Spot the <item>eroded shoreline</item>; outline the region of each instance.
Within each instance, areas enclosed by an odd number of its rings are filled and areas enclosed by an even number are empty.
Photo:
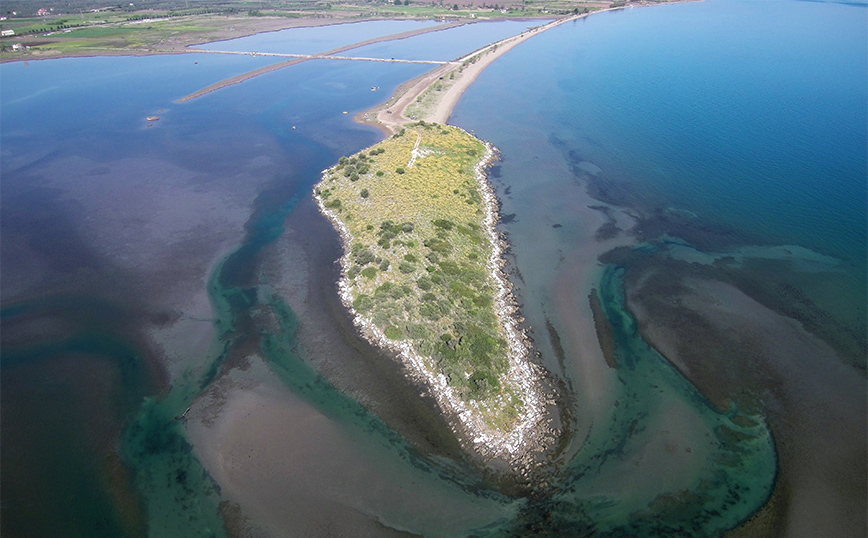
[[[494,192],[487,180],[485,170],[496,158],[496,149],[484,141],[485,153],[474,165],[473,173],[482,201],[482,228],[490,249],[485,265],[489,280],[494,284],[493,307],[499,328],[507,343],[508,370],[504,378],[504,385],[515,389],[522,403],[517,417],[505,428],[493,427],[485,418],[491,410],[489,401],[462,398],[457,389],[451,386],[445,373],[431,370],[432,359],[421,354],[411,340],[392,340],[372,319],[354,307],[354,300],[358,298],[358,290],[354,290],[351,278],[353,234],[336,210],[327,206],[324,197],[315,192],[314,198],[320,211],[339,233],[343,247],[343,254],[339,261],[341,269],[338,285],[340,299],[362,337],[372,344],[396,355],[411,377],[426,387],[450,421],[453,432],[466,450],[487,460],[499,459],[505,461],[516,471],[524,470],[529,464],[524,457],[527,453],[545,451],[556,443],[557,433],[551,433],[551,421],[545,408],[554,403],[554,395],[546,394],[544,370],[530,360],[531,347],[528,338],[519,328],[518,306],[511,292],[512,286],[503,269],[506,263],[503,257],[504,244],[496,229],[498,205]]]

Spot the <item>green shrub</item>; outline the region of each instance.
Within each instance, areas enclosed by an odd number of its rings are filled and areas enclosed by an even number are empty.
[[[373,279],[377,272],[377,268],[370,266],[365,268],[361,271],[361,275],[366,278],[369,279]]]
[[[459,282],[452,282],[449,286],[450,291],[462,297],[470,298],[475,297],[475,293],[473,289]]]
[[[440,310],[436,305],[428,303],[420,305],[419,311],[422,316],[426,319],[432,321],[436,321],[442,317]]]
[[[491,297],[486,295],[480,295],[473,298],[473,302],[476,306],[481,307],[487,307],[491,305],[493,301]]]
[[[369,191],[366,189],[362,189],[360,193],[361,198],[368,198],[369,196]],[[368,224],[367,229],[372,230],[373,226]]]
[[[438,263],[441,270],[448,275],[456,275],[460,273],[460,269],[458,265],[454,262],[448,260],[444,260]]]
[[[384,331],[386,337],[393,340],[400,340],[403,336],[401,331],[396,327],[392,325],[388,325]]]
[[[399,271],[405,274],[409,274],[414,272],[415,270],[415,266],[409,263],[403,262],[402,261],[399,265]]]
[[[366,248],[361,248],[355,253],[354,258],[355,263],[359,265],[359,266],[363,266],[374,262],[375,258],[374,254]]]
[[[353,306],[355,310],[361,313],[364,313],[368,311],[374,306],[374,302],[372,298],[367,295],[361,294],[353,301]]]
[[[411,339],[418,340],[426,338],[428,336],[428,332],[427,328],[423,325],[419,324],[412,324],[407,327],[408,335]]]
[[[377,287],[374,293],[376,297],[382,297],[389,296],[392,289],[396,287],[392,282],[386,282],[381,285]]]
[[[399,174],[404,174],[405,172],[404,168],[403,167],[399,167],[394,171]]]
[[[448,253],[451,249],[451,245],[448,241],[438,238],[432,238],[424,241],[423,243],[426,247],[433,251],[441,253]]]
[[[412,254],[407,253],[409,254],[404,255],[404,259],[408,262],[413,263],[417,262],[419,260]]]
[[[447,231],[451,230],[454,226],[454,223],[451,221],[443,219],[436,219],[432,221],[435,227],[440,228]]]
[[[384,272],[388,270],[391,263],[387,260],[385,260],[380,263],[379,267],[380,271]]]

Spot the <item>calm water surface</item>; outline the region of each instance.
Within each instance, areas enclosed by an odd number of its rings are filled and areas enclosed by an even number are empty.
[[[775,452],[763,418],[720,413],[640,338],[624,306],[620,272],[613,267],[600,272],[599,289],[605,315],[612,322],[619,364],[605,379],[613,406],[580,419],[589,426],[551,476],[553,487],[534,499],[510,498],[486,489],[470,468],[419,456],[404,439],[309,368],[323,357],[306,357],[293,335],[301,320],[278,298],[260,293],[259,261],[284,230],[284,219],[305,201],[322,168],[377,141],[380,133],[351,123],[352,114],[382,101],[399,83],[425,72],[425,66],[331,61],[308,62],[233,86],[180,106],[172,101],[213,82],[270,63],[262,57],[183,56],[57,60],[2,65],[2,141],[4,244],[25,242],[41,257],[65,252],[82,269],[62,287],[4,299],[3,320],[18,329],[30,320],[52,330],[87,306],[94,313],[44,347],[37,336],[3,341],[3,526],[37,535],[147,535],[221,535],[220,491],[193,455],[178,417],[208,387],[228,357],[253,338],[284,385],[371,450],[375,464],[401,488],[416,483],[453,499],[436,518],[374,506],[368,515],[410,532],[433,536],[519,536],[533,529],[540,535],[620,535],[639,528],[643,536],[711,536],[743,521],[764,503],[775,478]],[[796,2],[747,3],[722,0],[603,14],[549,31],[517,47],[487,70],[462,100],[451,121],[498,145],[503,154],[498,183],[505,211],[518,214],[508,229],[524,280],[525,314],[534,326],[543,327],[551,310],[552,268],[573,240],[550,227],[571,218],[569,199],[554,204],[534,192],[575,182],[575,163],[630,185],[640,203],[682,210],[744,230],[767,241],[800,244],[845,261],[852,281],[865,281],[865,8]],[[76,284],[109,262],[91,255],[92,238],[65,235],[82,218],[60,189],[42,189],[39,172],[71,155],[109,161],[129,157],[170,161],[198,173],[202,184],[233,181],[239,163],[258,157],[282,164],[254,203],[242,243],[218,259],[207,283],[219,345],[201,352],[198,365],[158,394],[139,345],[121,321],[149,305],[100,299],[100,289]],[[433,50],[447,60],[539,22],[482,23],[359,49],[358,55],[413,58]],[[419,27],[423,23],[379,22],[279,32],[211,46],[291,52],[315,52],[378,35]],[[118,471],[108,495],[104,480],[80,485],[77,468],[96,465],[117,443],[130,478]],[[36,432],[20,417],[28,413],[43,420],[62,415],[66,424],[99,416],[103,448],[83,446],[83,435],[51,421]],[[89,409],[85,379],[93,379],[94,364],[104,364],[103,401],[124,401],[123,412],[108,403]],[[49,517],[55,500],[74,493],[94,500],[92,509],[73,508],[61,518]],[[51,387],[61,375],[67,381],[51,398],[28,400],[29,386]],[[455,503],[479,507],[472,518],[456,524],[449,511]],[[20,454],[35,446],[51,446],[39,456],[52,463],[41,468]],[[260,326],[251,321],[262,307],[275,313],[276,324]],[[134,288],[120,270],[109,268],[118,289]],[[162,110],[160,124],[147,129],[143,118]],[[555,350],[541,347],[544,362],[556,366]],[[569,330],[570,320],[551,318],[559,330]],[[31,476],[34,487],[24,490],[17,478]],[[673,457],[671,445],[692,450]],[[542,221],[551,234],[535,233]],[[566,356],[568,375],[575,357]]]
[[[435,26],[435,21],[408,21],[374,21],[318,27],[300,28],[283,30],[201,45],[196,47],[211,50],[282,53],[289,54],[314,54],[377,37]]]

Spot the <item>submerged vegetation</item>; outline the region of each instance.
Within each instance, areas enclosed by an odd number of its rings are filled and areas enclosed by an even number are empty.
[[[486,147],[477,139],[455,127],[419,122],[377,145],[351,157],[342,157],[337,165],[325,172],[315,191],[322,205],[345,226],[347,255],[344,266],[353,309],[390,341],[409,343],[413,351],[422,356],[428,375],[442,376],[462,401],[475,403],[489,426],[505,429],[513,422],[522,405],[519,393],[508,381],[509,347],[496,309],[497,265],[491,260],[494,246],[485,229],[485,206],[474,169],[486,153]]]

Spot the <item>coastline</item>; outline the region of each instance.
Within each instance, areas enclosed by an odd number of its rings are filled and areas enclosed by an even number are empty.
[[[98,305],[109,329],[123,322],[121,337],[140,349],[161,380],[156,398],[184,402],[170,386],[188,385],[191,402],[177,403],[151,431],[188,440],[171,467],[120,458],[120,434],[87,435],[115,413],[105,360],[73,355],[16,367],[7,403],[32,400],[50,411],[51,401],[30,388],[74,386],[77,399],[62,407],[69,425],[85,420],[76,435],[105,449],[93,457],[99,466],[96,487],[52,477],[51,465],[65,457],[51,430],[22,442],[13,438],[39,414],[19,412],[8,437],[10,448],[32,448],[24,465],[11,460],[9,477],[22,477],[35,490],[111,494],[135,533],[162,532],[150,521],[206,521],[188,506],[223,516],[212,528],[231,536],[318,534],[384,536],[501,534],[572,534],[574,523],[604,535],[611,516],[584,510],[595,501],[622,507],[654,497],[642,517],[675,520],[698,536],[865,535],[865,372],[840,363],[834,346],[785,310],[787,296],[768,301],[775,288],[736,270],[754,254],[750,273],[780,274],[784,261],[756,256],[758,250],[774,249],[817,270],[804,270],[806,281],[827,282],[822,256],[800,258],[801,246],[747,243],[741,235],[724,244],[701,214],[669,206],[661,216],[613,198],[599,199],[591,184],[607,185],[606,171],[573,137],[547,138],[566,99],[531,81],[561,81],[564,44],[579,38],[596,20],[569,26],[527,45],[482,77],[450,120],[491,141],[467,161],[494,196],[494,235],[485,235],[501,252],[490,259],[503,279],[505,307],[495,309],[530,346],[528,374],[541,373],[542,416],[538,430],[528,429],[515,453],[478,455],[472,428],[436,401],[428,384],[391,351],[365,338],[335,285],[344,275],[345,240],[331,219],[326,223],[317,196],[307,198],[317,173],[340,155],[327,143],[314,165],[295,173],[310,141],[345,140],[353,152],[380,139],[372,129],[349,124],[339,110],[358,110],[386,97],[404,77],[391,76],[384,90],[331,110],[325,122],[301,123],[284,146],[273,143],[300,100],[272,115],[278,122],[247,131],[249,100],[275,82],[263,79],[227,90],[245,99],[218,99],[232,122],[186,122],[187,131],[201,134],[179,149],[173,136],[131,149],[122,137],[105,138],[103,159],[87,154],[51,157],[53,137],[10,138],[10,186],[40,176],[33,188],[9,190],[12,256],[7,257],[12,286],[3,292],[37,304],[54,289],[117,301],[123,313]],[[709,434],[688,419],[688,407],[656,408],[644,397],[631,399],[614,384],[631,369],[630,358],[615,357],[617,319],[634,319],[637,334],[722,413],[764,417],[778,458],[771,496],[753,515],[716,532],[700,525],[719,498],[685,480],[707,456]],[[92,305],[64,304],[11,317],[9,347],[64,335]],[[258,244],[259,216],[290,196],[299,203],[267,222],[281,232],[257,256],[236,256],[252,277],[232,283],[251,301],[229,309],[230,282],[217,288],[219,268],[230,253]],[[39,257],[25,247],[54,244],[27,207],[53,210],[50,232],[79,253],[94,247],[96,275],[61,276],[64,249]],[[622,261],[624,302],[606,316],[613,299],[599,294],[602,269]],[[220,507],[202,502],[183,477],[210,476]],[[114,100],[124,86],[109,81],[104,106],[111,115],[140,100],[134,93]],[[644,238],[653,240],[668,221],[674,237],[657,241],[645,260],[622,257]],[[607,428],[631,407],[656,418],[629,428]],[[136,485],[135,476],[158,475],[167,495]],[[47,521],[56,503],[43,499],[26,508]],[[530,453],[550,423],[556,443]],[[570,62],[580,78],[589,65],[616,67],[620,63]],[[425,169],[430,145],[423,142],[412,154]],[[211,384],[197,388],[186,380],[199,378],[214,365]],[[741,496],[747,478],[718,481]],[[168,101],[211,82],[204,79],[182,91],[162,92]],[[43,111],[61,105],[63,94],[50,100],[32,99]],[[88,220],[67,220],[58,199]],[[22,372],[39,373],[45,384],[22,383]],[[623,533],[639,518],[623,508]],[[580,465],[605,461],[605,474]],[[216,347],[229,341],[233,347],[224,360]],[[15,203],[28,191],[36,203]],[[536,69],[544,58],[558,70]],[[287,190],[272,190],[278,174]],[[217,139],[230,144],[211,154]],[[599,20],[630,18],[619,12]],[[79,238],[58,232],[80,229]],[[87,128],[98,115],[79,120]],[[483,272],[490,256],[479,255]],[[404,140],[417,138],[411,125]],[[26,170],[20,164],[42,157]]]
[[[341,271],[337,286],[340,299],[362,337],[373,345],[395,354],[413,379],[426,387],[444,413],[453,419],[451,423],[452,430],[464,448],[486,460],[503,459],[517,472],[526,472],[529,463],[523,458],[527,454],[554,445],[557,435],[549,435],[551,428],[545,408],[553,403],[553,397],[547,397],[542,381],[546,375],[540,367],[530,361],[530,343],[519,327],[518,306],[511,292],[512,286],[504,271],[503,250],[505,246],[496,229],[498,204],[495,194],[487,180],[485,170],[496,158],[496,149],[484,141],[486,152],[475,164],[473,172],[483,201],[484,215],[482,222],[491,250],[486,266],[490,279],[495,285],[494,308],[500,327],[507,339],[509,369],[506,376],[510,386],[518,388],[524,405],[519,416],[506,432],[495,429],[485,423],[480,407],[487,404],[476,401],[470,402],[463,400],[448,382],[444,373],[432,374],[425,357],[419,354],[407,340],[392,341],[373,321],[356,310],[353,305],[353,290],[348,274],[352,263],[350,246],[353,238],[349,229],[336,213],[326,206],[322,197],[314,193],[314,198],[319,210],[330,222],[340,236],[344,252],[339,261]],[[544,438],[548,443],[540,443]]]
[[[595,14],[623,8],[604,9],[557,19],[543,25],[487,45],[461,57],[449,64],[438,67],[399,86],[386,102],[356,115],[354,119],[359,123],[375,126],[388,136],[393,134],[403,126],[419,120],[437,123],[447,123],[452,111],[462,96],[483,70],[504,54],[520,43],[540,33],[570,21],[574,21]],[[415,118],[406,117],[405,112],[423,93],[434,85],[446,74],[456,69],[457,65],[466,65],[458,79],[440,98],[435,110],[423,117]],[[479,60],[470,62],[475,56]]]
[[[503,269],[507,263],[503,256],[506,245],[496,230],[499,202],[484,170],[496,159],[496,150],[490,143],[482,141],[487,151],[473,168],[479,191],[483,199],[485,232],[492,249],[486,265],[492,281],[496,283],[495,306],[499,325],[508,338],[509,381],[521,389],[525,404],[515,425],[510,432],[500,432],[488,427],[467,403],[458,398],[442,373],[433,376],[425,365],[425,359],[415,352],[409,342],[394,343],[375,324],[354,309],[349,277],[352,234],[335,212],[326,207],[322,198],[314,192],[315,201],[319,210],[330,222],[341,238],[343,253],[339,261],[341,270],[337,286],[340,299],[363,338],[375,346],[396,354],[413,378],[429,388],[431,394],[446,415],[454,418],[452,428],[463,447],[487,460],[503,458],[516,474],[525,475],[538,459],[532,456],[557,449],[557,440],[563,433],[553,429],[552,410],[558,398],[544,389],[548,375],[544,368],[530,360],[531,345],[528,338],[518,327],[523,320],[512,292],[512,285]],[[588,16],[591,12],[554,20],[544,25],[487,45],[448,64],[440,66],[398,87],[387,102],[354,117],[356,122],[375,126],[388,136],[414,121],[446,123],[461,96],[483,70],[516,45],[546,30]],[[458,79],[442,96],[430,112],[422,118],[407,118],[406,111],[427,91],[451,71],[460,72]]]

